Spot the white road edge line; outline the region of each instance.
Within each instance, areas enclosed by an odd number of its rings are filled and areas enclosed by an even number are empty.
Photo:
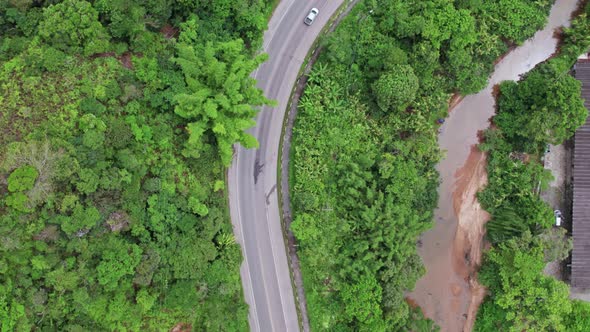
[[[241,204],[239,199],[239,195],[236,195],[238,222],[240,230],[240,235],[244,253],[243,252],[245,266],[249,280],[250,287],[249,288],[251,296],[253,309],[255,317],[253,317],[254,322],[255,320],[256,327],[255,331],[260,332],[260,328],[258,318],[254,294],[252,284],[252,279],[251,270],[250,270],[246,252],[246,241],[245,241],[241,216],[240,209]],[[236,160],[236,170],[239,170],[239,165],[240,155],[241,154],[237,153]],[[239,193],[239,181],[236,181],[236,192]]]
[[[277,277],[277,285],[279,289],[279,295],[282,309],[283,317],[285,320],[285,325],[288,329],[287,320],[287,315],[285,311],[286,304],[280,290],[281,286]],[[272,228],[268,226],[268,231],[271,238],[271,250],[274,262],[275,262],[274,267],[275,273],[278,277],[279,274],[277,268],[277,263],[278,261],[276,255],[275,250],[273,250],[272,241],[274,235],[272,233]],[[269,215],[269,210],[267,205],[265,211],[267,220],[270,220]],[[280,233],[281,239],[283,236],[282,227],[282,223],[280,223],[281,235]],[[290,268],[288,262],[288,256],[287,258],[287,268],[291,269]],[[292,289],[292,283],[290,278],[289,279],[289,283]],[[283,248],[284,246],[286,251],[287,249],[283,242]],[[278,220],[281,220],[280,215]],[[290,277],[290,270],[289,273],[289,278]],[[278,199],[277,202],[278,205]]]
[[[295,2],[295,0],[291,0],[291,2],[279,20],[278,19],[277,27],[279,27],[284,18],[287,14]],[[265,48],[271,43],[275,36],[275,34],[273,31],[272,38],[271,36],[267,43],[263,43],[263,49],[267,49]]]
[[[241,203],[239,198],[240,186],[239,181],[236,181],[236,191],[237,195],[236,199],[237,205],[237,211],[238,223],[242,245],[244,249],[244,262],[250,287],[249,288],[252,302],[251,304],[255,317],[252,318],[255,323],[254,330],[260,332],[260,327],[253,288],[251,271],[246,252],[246,243],[243,230],[244,229],[241,216]],[[272,243],[273,235],[272,228],[268,226],[269,216],[269,209],[265,205],[265,211],[267,222],[267,229],[271,238],[271,249],[273,257],[275,274],[278,275],[277,266],[277,254],[273,248]],[[277,285],[281,302],[283,316],[286,325],[287,316],[285,310],[285,304],[280,287],[279,279],[277,278]],[[281,23],[289,12],[291,8],[295,3],[295,0],[291,0],[287,8],[276,25],[276,27],[281,26]],[[272,36],[267,41],[263,43],[263,51],[265,51],[275,37],[276,29],[272,32]],[[238,177],[238,173],[240,161],[240,155],[239,150],[236,154],[236,180]],[[260,67],[260,66],[256,68],[253,74],[254,79],[257,79]],[[287,265],[290,270],[288,262],[288,249],[285,243],[283,245],[287,255]],[[268,296],[268,292],[265,290],[265,296],[267,300],[267,303],[270,307],[270,302]],[[261,269],[264,271],[262,259],[260,261]],[[274,331],[273,319],[270,319],[271,325]],[[280,225],[281,233],[281,237],[283,237],[282,228],[282,222]],[[296,62],[302,63],[303,61],[296,59]],[[279,220],[282,220],[279,209]],[[261,274],[264,281],[264,273]],[[325,7],[325,2],[321,7]],[[262,108],[259,112],[263,112]],[[266,285],[266,284],[263,280],[263,284]],[[277,177],[277,183],[279,180]],[[278,198],[278,192],[276,197]]]
[[[261,331],[259,324],[255,298],[252,285],[252,277],[246,253],[246,243],[243,232],[243,225],[241,215],[241,203],[239,197],[239,181],[236,181],[236,198],[237,206],[238,222],[240,229],[240,236],[244,250],[243,254],[247,272],[249,278],[250,290],[254,315],[253,320],[256,324],[256,331]],[[292,0],[285,12],[278,21],[277,26],[278,27],[295,2],[295,0]],[[276,35],[273,31],[272,37],[267,42],[263,44],[263,50],[265,50],[274,39]],[[240,156],[239,150],[236,154],[236,171],[239,170]],[[277,279],[277,285],[279,288],[279,293],[282,305],[284,303],[280,286]],[[254,71],[254,77],[256,80],[260,66]],[[276,257],[271,244],[271,250],[273,253],[273,258],[276,263]],[[286,320],[286,314],[283,305],[282,307],[283,315]],[[265,292],[268,304],[270,305],[268,297],[268,292]],[[268,215],[268,210],[266,208],[267,220],[269,220]],[[275,263],[275,273],[277,272]],[[260,265],[263,264],[261,259]],[[262,273],[263,279],[265,275]],[[273,321],[271,318],[271,326]],[[263,111],[261,107],[260,112]]]

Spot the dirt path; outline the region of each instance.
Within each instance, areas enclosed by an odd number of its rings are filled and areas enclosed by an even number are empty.
[[[552,8],[547,25],[542,31],[537,32],[533,38],[511,52],[498,63],[487,87],[478,94],[467,96],[455,106],[441,130],[439,137],[439,146],[447,154],[437,167],[442,179],[439,189],[439,203],[435,214],[436,226],[422,235],[419,251],[427,270],[426,275],[417,282],[415,290],[408,295],[410,300],[420,305],[426,316],[432,318],[441,326],[441,330],[450,332],[471,331],[478,307],[485,294],[485,289],[477,283],[476,274],[481,258],[483,227],[489,216],[480,206],[475,197],[478,190],[485,185],[487,178],[485,170],[486,156],[477,150],[478,133],[489,126],[489,119],[494,113],[493,86],[504,80],[516,80],[521,75],[549,57],[555,52],[557,41],[554,37],[554,32],[557,27],[569,24],[571,13],[576,9],[577,1],[567,0],[557,0]]]
[[[481,262],[481,253],[483,236],[485,232],[484,224],[490,219],[489,213],[482,209],[476,198],[477,192],[487,184],[486,161],[486,155],[478,150],[476,146],[472,146],[471,152],[464,166],[455,174],[457,187],[453,195],[453,203],[454,211],[458,221],[458,226],[453,245],[453,258],[456,265],[455,271],[461,272],[461,276],[467,283],[465,291],[469,295],[466,320],[463,325],[463,331],[471,331],[474,323],[477,310],[485,295],[485,288],[477,282],[476,274]]]

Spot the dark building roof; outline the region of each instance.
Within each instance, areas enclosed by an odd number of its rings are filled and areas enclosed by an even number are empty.
[[[573,287],[584,288],[590,288],[590,117],[584,125],[576,131],[574,141],[573,176],[573,201],[572,226],[573,242],[571,283]],[[575,76],[582,84],[582,96],[585,100],[585,107],[590,110],[590,61],[579,60],[575,67]]]

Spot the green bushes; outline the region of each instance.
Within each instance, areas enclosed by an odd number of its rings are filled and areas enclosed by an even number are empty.
[[[82,53],[87,56],[96,53],[107,51],[109,46],[107,33],[98,20],[98,13],[90,2],[77,0],[69,0],[44,8],[43,19],[38,28],[40,38],[51,46],[69,53]]]
[[[8,178],[8,190],[11,192],[28,190],[33,188],[34,183],[40,173],[33,167],[28,165],[17,168],[13,171]]]
[[[300,243],[300,254],[312,327],[317,330],[348,329],[372,331],[383,331],[395,326],[402,327],[409,321],[410,309],[403,299],[404,289],[410,289],[423,270],[415,253],[415,242],[419,234],[429,227],[436,198],[437,175],[424,165],[432,165],[438,158],[432,133],[415,134],[431,144],[425,146],[397,139],[392,133],[402,131],[406,124],[381,122],[367,117],[368,109],[353,96],[345,94],[339,83],[330,78],[333,74],[329,68],[320,64],[317,72],[313,73],[300,105],[301,109],[294,135],[294,160],[293,203],[296,213],[292,228]]]
[[[255,112],[250,105],[268,102],[247,76],[264,58],[254,58],[248,46],[259,43],[268,9],[262,2],[246,7],[232,1],[232,12],[240,8],[238,14],[209,19],[227,22],[220,34],[197,25],[183,4],[166,1],[67,1],[59,2],[0,2],[0,104],[0,286],[0,330],[5,331],[49,330],[70,331],[168,331],[178,326],[199,331],[247,331],[247,307],[244,302],[239,278],[240,250],[233,238],[223,191],[224,166],[228,163],[229,146],[237,141],[255,145],[242,131],[252,124],[250,118]],[[168,25],[172,32],[176,38],[167,39],[159,30]],[[202,98],[203,104],[190,105],[182,99]],[[200,14],[207,4],[194,3],[191,8]],[[195,124],[203,125],[204,131],[196,139]],[[243,14],[239,22],[233,20]]]
[[[450,94],[476,92],[485,86],[495,59],[508,49],[508,45],[521,43],[544,25],[552,0],[543,2],[523,0],[506,2],[456,1],[367,1],[359,3],[325,42],[326,48],[312,72],[302,100],[294,132],[292,163],[293,231],[299,242],[299,251],[312,329],[319,331],[365,331],[432,330],[432,324],[410,310],[404,299],[405,292],[412,289],[424,270],[415,249],[417,236],[431,225],[432,211],[437,200],[438,177],[434,167],[440,155],[437,147],[435,120],[446,115]],[[547,224],[551,210],[539,203],[529,190],[548,178],[540,165],[521,161],[508,145],[502,154],[490,157],[496,168],[508,167],[515,174],[513,182],[497,182],[497,189],[481,195],[488,205],[502,211],[514,195],[523,197],[511,207],[525,210],[527,215],[519,219],[507,212],[504,217],[507,222],[498,222],[498,241],[539,230],[539,225],[528,218]],[[575,89],[556,87],[555,93],[575,93]],[[506,144],[502,138],[498,138],[493,145]],[[495,194],[503,190],[509,191],[504,196]],[[575,103],[570,114],[576,114]]]
[[[407,65],[396,65],[389,72],[382,75],[372,86],[374,95],[376,96],[377,102],[382,111],[386,112],[390,110],[393,111],[403,111],[414,99],[419,86],[418,79],[414,73],[412,67]]]
[[[572,306],[572,310],[570,314],[565,318],[566,324],[570,332],[582,332],[587,330],[590,326],[590,303],[578,300],[573,300],[571,304]]]
[[[544,255],[544,245],[535,240],[528,231],[521,236],[501,243],[486,254],[486,260],[479,274],[480,281],[487,286],[493,297],[493,305],[488,304],[483,314],[491,314],[496,318],[502,317],[496,323],[500,331],[513,331],[532,330],[537,331],[551,330],[562,331],[567,330],[563,320],[564,314],[571,311],[568,286],[552,277],[544,275],[542,271],[546,263]],[[476,331],[484,331],[483,326],[489,326],[491,319],[485,316],[481,322],[477,324]],[[495,304],[500,308],[489,311]]]
[[[180,66],[185,78],[186,88],[182,89],[175,97],[175,113],[181,117],[190,121],[187,125],[189,136],[183,153],[187,156],[198,157],[209,136],[214,136],[222,162],[226,166],[230,165],[233,152],[232,144],[239,141],[245,148],[253,148],[258,146],[256,139],[244,131],[255,124],[253,119],[257,113],[253,106],[260,106],[271,102],[263,96],[262,91],[255,87],[255,80],[247,76],[252,72],[265,60],[265,56],[258,56],[254,59],[250,59],[245,54],[243,40],[237,39],[229,42],[217,43],[207,43],[201,47],[191,46],[197,40],[184,31],[177,46],[178,55],[173,61]],[[188,21],[187,26],[194,25],[194,21]]]
[[[497,32],[498,35],[505,39],[513,41],[520,44],[544,26],[547,14],[553,1],[522,1],[501,0],[497,1],[486,1],[482,6],[482,16],[485,23],[490,25],[490,29]]]
[[[512,81],[504,82],[500,85],[499,113],[494,119],[495,123],[502,128],[502,132],[511,143],[527,152],[534,151],[535,147],[546,142],[554,144],[558,144],[571,137],[577,128],[584,123],[588,112],[580,98],[581,90],[581,83],[564,71],[552,66],[553,62],[549,62],[532,71],[518,84]]]
[[[580,95],[580,83],[568,74],[579,53],[589,48],[588,30],[582,30],[589,23],[584,13],[572,22],[572,28],[565,30],[561,52],[555,57],[539,65],[517,82],[505,82],[500,85],[497,114],[493,119],[498,128],[489,129],[481,149],[488,152],[488,185],[479,195],[479,199],[485,209],[491,213],[492,219],[487,225],[487,236],[495,246],[486,254],[479,278],[491,293],[483,304],[474,327],[474,331],[520,331],[524,330],[579,331],[590,329],[590,323],[587,319],[587,306],[575,301],[570,301],[568,286],[562,282],[543,274],[544,265],[549,261],[563,260],[571,249],[571,240],[565,240],[565,230],[557,231],[549,229],[555,220],[550,206],[539,198],[537,188],[544,189],[550,177],[543,169],[540,159],[547,143],[558,144],[571,137],[577,128],[584,123],[588,114]]]

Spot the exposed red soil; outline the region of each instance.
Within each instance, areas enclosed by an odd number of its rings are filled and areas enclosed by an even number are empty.
[[[416,301],[409,297],[405,297],[405,300],[407,304],[408,304],[410,308],[414,309],[416,308],[420,308],[419,304]]]
[[[477,200],[476,195],[487,183],[486,160],[486,154],[482,152],[474,145],[464,165],[455,173],[456,185],[453,195],[453,207],[458,220],[457,232],[453,244],[453,261],[455,272],[461,275],[469,285],[470,297],[467,315],[462,331],[471,331],[476,317],[477,309],[483,300],[486,292],[485,288],[477,282],[477,271],[481,263],[483,240],[485,232],[484,224],[490,219],[490,215],[483,209]]]
[[[90,59],[102,58],[107,57],[113,57],[117,58],[122,65],[124,67],[131,70],[133,69],[132,59],[132,55],[139,56],[137,57],[143,56],[139,53],[134,54],[128,51],[124,53],[120,56],[116,56],[116,53],[114,52],[95,53],[90,56]]]
[[[133,70],[132,58],[131,56],[132,56],[131,52],[125,52],[119,57],[118,58],[118,59],[125,68]]]
[[[486,293],[486,289],[477,282],[477,273],[481,260],[485,224],[490,218],[489,214],[483,210],[478,201],[476,195],[487,183],[486,162],[486,154],[480,151],[474,143],[464,163],[452,174],[452,184],[448,191],[444,190],[442,194],[448,196],[448,203],[444,203],[445,208],[437,211],[438,221],[434,232],[424,235],[422,240],[429,246],[428,252],[435,253],[426,264],[431,270],[418,281],[416,288],[405,301],[412,306],[420,306],[427,317],[432,319],[440,325],[443,332],[471,331],[478,308]]]
[[[170,328],[170,332],[191,332],[192,330],[192,325],[188,323],[182,323],[182,322],[175,325],[171,330]]]
[[[176,38],[179,34],[179,29],[177,28],[175,28],[168,24],[165,25],[165,26],[160,29],[160,33],[167,39]]]
[[[448,111],[449,113],[463,100],[464,96],[458,93],[454,93],[449,100],[448,105]]]

